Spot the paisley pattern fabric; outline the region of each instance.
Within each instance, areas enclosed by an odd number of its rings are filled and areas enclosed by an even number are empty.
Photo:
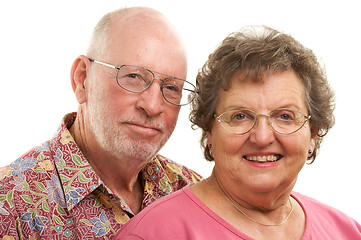
[[[72,113],[65,116],[54,138],[31,150],[7,166],[0,168],[0,239],[111,239],[121,227],[125,223],[134,215],[125,202],[116,196],[104,185],[99,177],[93,170],[76,144],[68,129],[74,122],[77,113]],[[173,162],[158,154],[140,173],[144,183],[143,208],[147,206],[159,198],[182,188],[188,184],[200,181],[201,176],[189,169]]]

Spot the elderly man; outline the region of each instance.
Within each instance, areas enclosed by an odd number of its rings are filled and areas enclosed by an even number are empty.
[[[0,171],[0,237],[5,239],[111,239],[123,224],[145,207],[157,199],[201,178],[198,174],[157,154],[170,136],[175,127],[180,107],[192,101],[195,90],[195,86],[186,81],[186,57],[184,48],[174,28],[163,15],[153,9],[139,7],[122,9],[105,15],[95,27],[88,51],[87,56],[81,55],[74,61],[71,71],[71,83],[79,105],[78,112],[69,114],[65,116],[56,136],[40,146],[34,148]]]

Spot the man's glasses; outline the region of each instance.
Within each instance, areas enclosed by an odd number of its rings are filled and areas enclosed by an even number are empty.
[[[161,91],[163,96],[166,101],[172,104],[181,106],[186,105],[192,102],[195,96],[196,91],[196,87],[191,83],[185,80],[177,78],[138,66],[132,65],[123,65],[119,67],[115,66],[99,61],[89,58],[90,61],[109,67],[113,68],[117,70],[116,79],[118,85],[129,92],[138,93],[142,92],[149,88],[155,80],[159,80],[162,82],[161,87]],[[163,79],[156,78],[154,72],[167,77]]]
[[[305,117],[301,112],[294,110],[285,108],[281,108],[273,111],[268,114],[257,114],[251,110],[245,109],[229,109],[224,112],[218,116],[215,115],[216,119],[221,125],[224,129],[233,134],[240,135],[248,133],[252,128],[256,125],[258,116],[263,116],[267,117],[269,123],[272,129],[277,133],[285,135],[294,133],[303,127],[307,121],[312,117],[310,115]]]

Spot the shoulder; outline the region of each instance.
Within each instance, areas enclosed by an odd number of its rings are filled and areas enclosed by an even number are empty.
[[[25,211],[32,206],[33,202],[30,192],[39,192],[41,195],[45,189],[45,185],[39,181],[47,178],[48,172],[50,170],[55,170],[54,163],[52,160],[50,148],[47,141],[43,144],[33,148],[11,163],[0,168],[0,223],[6,223],[7,227],[3,229],[4,225],[0,225],[0,235],[6,232],[15,232],[16,219],[20,217]]]
[[[292,196],[302,205],[303,209],[307,211],[307,214],[312,215],[324,215],[329,217],[332,216],[337,216],[345,218],[349,218],[348,216],[339,210],[333,207],[319,201],[315,199],[301,194],[293,191]],[[316,214],[312,214],[313,212],[318,213]]]
[[[170,159],[158,154],[155,158],[154,163],[157,165],[162,167],[167,175],[172,177],[176,176],[177,179],[182,179],[186,181],[189,183],[194,182],[198,182],[202,179],[201,175],[194,171],[182,165],[175,162]]]
[[[336,236],[357,236],[361,238],[361,228],[360,224],[350,217],[341,211],[333,207],[323,203],[313,198],[303,195],[299,193],[293,192],[292,195],[299,203],[303,209],[305,213],[306,217],[306,231],[313,232],[322,232],[325,234]]]
[[[35,174],[26,174],[30,171],[37,173],[38,172],[44,172],[48,169],[53,167],[53,162],[49,160],[52,159],[51,155],[52,155],[49,144],[50,143],[46,142],[41,145],[33,148],[11,163],[7,165],[0,168],[0,183],[2,188],[8,184],[12,183],[14,179],[21,175],[29,175],[33,176]]]
[[[4,208],[8,207],[12,209],[15,208],[19,208],[19,211],[26,211],[23,204],[17,204],[21,202],[32,204],[31,199],[27,196],[33,196],[35,197],[36,193],[41,193],[46,192],[46,188],[45,181],[51,179],[53,175],[57,176],[57,173],[52,151],[49,142],[46,142],[33,148],[11,163],[0,168],[0,205]]]
[[[200,175],[193,171],[164,157],[160,155],[157,155],[142,169],[141,174],[145,182],[144,187],[147,193],[144,197],[143,202],[143,206],[147,206],[151,203],[160,198],[164,196],[174,192],[190,184],[198,182],[202,179]]]

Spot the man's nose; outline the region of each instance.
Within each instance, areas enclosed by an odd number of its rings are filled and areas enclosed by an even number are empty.
[[[164,106],[165,100],[163,97],[161,89],[162,82],[158,81],[155,79],[150,87],[144,91],[140,93],[140,98],[137,104],[137,107],[142,109],[146,112],[148,116],[152,117],[160,115],[164,110]]]

